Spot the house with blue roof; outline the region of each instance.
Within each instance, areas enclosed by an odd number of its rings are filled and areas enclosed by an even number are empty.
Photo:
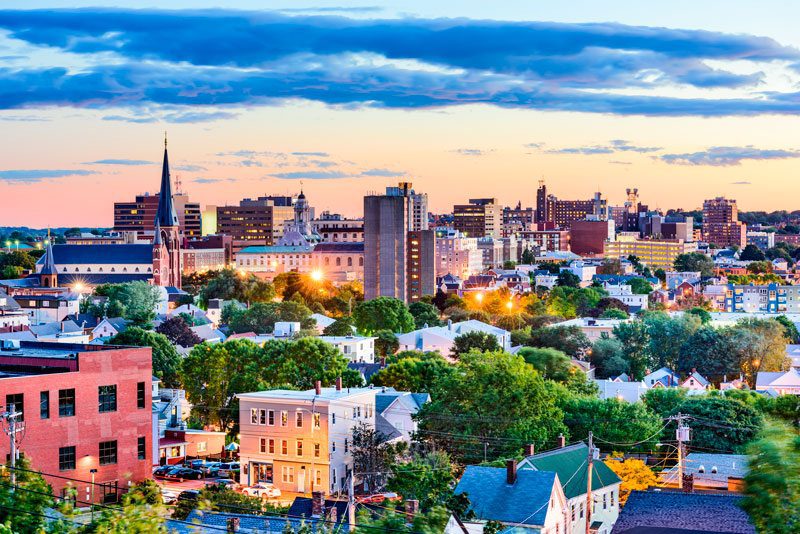
[[[454,491],[456,495],[465,494],[470,503],[466,517],[452,517],[444,532],[448,534],[462,534],[466,531],[471,532],[483,532],[485,525],[490,522],[498,522],[504,525],[503,533],[537,534],[568,532],[567,501],[557,473],[552,471],[539,471],[530,469],[518,470],[516,460],[508,460],[506,468],[501,468],[478,466],[467,466],[462,477]]]
[[[389,441],[405,441],[410,443],[412,434],[417,431],[417,423],[413,418],[424,404],[430,401],[430,395],[426,393],[417,393],[398,391],[393,388],[384,387],[376,395],[376,429]]]

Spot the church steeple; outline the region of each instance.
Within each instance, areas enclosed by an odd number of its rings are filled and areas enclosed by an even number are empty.
[[[173,201],[168,159],[167,142],[166,133],[165,135],[162,171],[158,209],[156,215],[156,222],[162,227],[175,227],[179,226],[178,218],[176,212]]]
[[[52,241],[50,240],[49,229],[48,232],[48,243],[45,255],[45,260],[40,273],[40,285],[47,287],[57,287],[57,276],[58,272],[55,264],[53,250]]]

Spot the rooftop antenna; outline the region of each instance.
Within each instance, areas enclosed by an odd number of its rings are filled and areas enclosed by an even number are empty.
[[[167,132],[165,129],[164,134],[164,142],[165,150],[167,147]]]

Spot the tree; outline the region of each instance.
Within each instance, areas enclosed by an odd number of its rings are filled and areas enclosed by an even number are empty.
[[[418,329],[422,328],[426,325],[431,327],[440,325],[441,323],[438,310],[431,304],[420,302],[415,302],[408,306],[409,311],[414,318],[415,326]]]
[[[718,396],[689,397],[681,405],[679,410],[692,418],[692,446],[702,449],[710,449],[729,452],[742,452],[747,444],[757,437],[764,424],[763,416],[754,408],[736,399]]]
[[[748,447],[748,472],[745,477],[745,496],[741,506],[747,513],[758,532],[781,534],[790,534],[796,532],[800,526],[800,479],[797,475],[800,471],[800,438],[795,431],[780,425],[770,425],[765,430],[760,439]]]
[[[352,430],[352,443],[351,452],[353,460],[353,469],[359,476],[364,484],[367,491],[374,493],[382,491],[386,485],[388,467],[394,459],[393,447],[386,442],[386,437],[372,426],[360,421]]]
[[[652,293],[653,289],[651,284],[646,278],[635,277],[628,280],[627,284],[631,286],[631,289],[634,294],[648,294]]]
[[[621,460],[621,454],[614,454],[603,461],[621,480],[619,495],[619,499],[620,505],[624,505],[632,490],[645,490],[658,484],[658,479],[654,472],[640,459],[632,458]]]
[[[658,268],[653,271],[654,276],[658,278],[661,282],[662,283],[666,283],[666,272],[663,268]]]
[[[524,444],[533,443],[541,447],[566,430],[562,423],[562,413],[556,405],[554,394],[539,374],[520,357],[501,352],[469,353],[462,355],[454,373],[450,373],[441,380],[438,393],[418,413],[420,438],[442,448],[461,461],[483,459],[485,450],[488,459],[516,454]]]
[[[391,330],[383,329],[375,332],[375,353],[380,357],[387,357],[395,353],[399,348],[399,342],[396,335]]]
[[[649,337],[646,325],[641,321],[631,321],[616,325],[613,330],[613,335],[623,344],[623,355],[630,367],[630,374],[637,380],[641,380],[644,376],[649,364],[649,356],[648,352],[649,342]]]
[[[452,492],[455,479],[454,469],[448,454],[443,451],[432,451],[425,454],[416,454],[409,462],[395,463],[391,466],[391,472],[387,484],[387,490],[400,494],[405,500],[414,499],[419,501],[420,509],[425,511],[437,505],[445,505]]]
[[[686,315],[693,315],[699,318],[703,325],[707,324],[711,322],[712,318],[711,314],[705,309],[699,307],[695,307],[686,311]]]
[[[597,377],[602,378],[616,377],[624,373],[630,372],[630,365],[624,354],[624,348],[621,342],[615,338],[604,337],[597,340],[592,347],[591,356],[591,360],[594,365]]]
[[[356,532],[365,534],[379,532],[390,532],[422,534],[439,534],[444,531],[450,517],[448,510],[441,506],[436,506],[427,512],[416,514],[409,525],[402,510],[389,508],[381,513],[363,511],[358,515]],[[485,534],[491,534],[485,529]]]
[[[683,388],[652,388],[647,390],[642,397],[642,401],[649,410],[655,413],[663,419],[677,413],[687,397],[687,390]]]
[[[558,275],[556,282],[557,286],[579,288],[581,280],[577,275],[568,270],[561,270]]]
[[[151,505],[163,504],[161,488],[153,479],[144,479],[131,487],[127,495],[137,494],[144,503]]]
[[[323,329],[323,335],[328,336],[351,336],[355,333],[353,321],[350,316],[343,316],[332,323]]]
[[[36,260],[29,252],[20,250],[13,250],[11,252],[0,254],[0,267],[4,267],[11,266],[20,267],[21,269],[31,271],[35,269]]]
[[[628,318],[628,313],[620,309],[616,308],[607,308],[600,316],[601,318],[614,319],[624,319]]]
[[[488,332],[476,331],[471,331],[455,337],[451,350],[451,354],[455,359],[466,353],[474,351],[481,352],[501,350],[496,337]]]
[[[400,359],[381,370],[372,377],[374,385],[392,387],[399,391],[425,392],[430,393],[436,391],[440,384],[452,373],[456,371],[456,367],[446,361],[437,353],[429,353],[416,357],[411,357]]]
[[[578,326],[547,326],[531,330],[529,345],[536,347],[550,347],[561,351],[571,357],[575,357],[583,355],[591,346],[591,344],[586,336]]]
[[[703,277],[708,277],[713,276],[715,269],[714,262],[707,255],[697,252],[679,254],[674,261],[674,267],[677,272],[695,272],[699,271]]]
[[[648,341],[647,351],[649,356],[649,364],[654,370],[665,366],[674,369],[678,363],[681,348],[700,327],[701,321],[695,314],[685,314],[679,317],[672,317],[662,312],[654,312],[646,315],[642,321],[646,328]],[[698,365],[698,369],[704,368]]]
[[[796,326],[795,323],[790,320],[784,315],[779,316],[774,318],[774,320],[782,325],[784,329],[784,334],[787,339],[789,343],[794,343],[792,344],[800,343],[800,332]]]
[[[766,257],[762,251],[756,246],[752,244],[749,244],[744,247],[740,253],[739,259],[742,261],[762,261],[766,260]]]
[[[353,312],[353,319],[359,331],[365,334],[370,335],[379,330],[389,330],[394,333],[402,333],[412,331],[414,327],[414,318],[402,300],[386,297],[379,297],[372,300],[363,302],[357,305]]]
[[[512,270],[516,268],[516,262],[512,260],[507,260],[503,262],[503,269],[506,270]]]
[[[523,251],[520,258],[521,264],[528,265],[532,265],[535,261],[535,256],[530,249],[526,247]]]
[[[156,328],[156,332],[165,336],[174,344],[184,347],[192,347],[197,344],[202,342],[202,339],[192,330],[182,316],[173,316],[162,323]]]
[[[572,373],[573,369],[569,356],[558,350],[550,348],[542,348],[524,347],[519,350],[517,354],[523,358],[527,363],[531,365],[545,378],[561,382],[566,382]]]
[[[53,505],[52,490],[50,486],[39,473],[31,469],[30,461],[22,456],[17,463],[18,469],[16,473],[18,490],[16,490],[5,480],[0,481],[0,524],[10,528],[11,532],[18,533],[32,533],[39,532],[44,525],[45,511]]]
[[[572,440],[585,439],[591,431],[602,437],[606,441],[620,443],[626,443],[645,442],[641,448],[646,451],[658,440],[659,430],[662,425],[661,418],[649,410],[641,403],[631,403],[615,399],[608,399],[602,400],[595,397],[576,397],[563,400],[564,422],[569,429]]]
[[[273,340],[264,343],[259,362],[253,362],[260,366],[260,373],[262,381],[277,385],[284,384],[300,389],[310,389],[314,387],[317,380],[327,385],[335,382],[336,378],[342,377],[347,367],[348,360],[332,345],[317,338],[307,337],[293,341]]]
[[[179,386],[178,373],[181,362],[181,358],[168,338],[162,334],[142,329],[134,326],[130,326],[122,332],[108,340],[106,344],[113,345],[152,347],[152,372],[168,387],[175,387]]]
[[[623,273],[621,262],[619,258],[607,258],[602,261],[601,265],[597,269],[597,274],[608,275],[622,275]]]
[[[147,325],[155,318],[155,314],[161,298],[159,288],[142,281],[135,281],[121,284],[109,284],[98,286],[95,290],[95,295],[108,297],[105,309],[100,311],[100,315],[115,317],[119,316],[132,321],[137,326]]]
[[[694,369],[700,370],[707,378],[718,377],[739,372],[740,364],[739,358],[743,351],[748,351],[747,347],[753,343],[759,343],[759,338],[751,332],[740,329],[735,330],[731,329],[721,330],[707,325],[699,329],[680,345],[680,354],[674,367],[679,373],[688,374]]]
[[[242,274],[232,269],[217,270],[214,277],[207,281],[206,285],[199,291],[199,300],[205,307],[210,299],[235,300],[243,302],[270,302],[275,298],[276,293],[273,285],[267,281],[260,279],[252,273]]]

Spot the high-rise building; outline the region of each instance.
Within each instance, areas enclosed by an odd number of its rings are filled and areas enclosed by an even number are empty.
[[[547,189],[544,180],[540,180],[536,196],[536,211],[535,215],[537,223],[545,223],[550,222],[548,211],[547,196]]]
[[[233,248],[235,252],[247,246],[258,245],[269,246],[276,242],[283,234],[284,222],[294,220],[295,212],[293,205],[293,197],[273,196],[265,196],[254,199],[247,198],[240,201],[239,206],[217,206],[217,233],[229,235],[233,238]]]
[[[570,250],[576,254],[587,256],[602,255],[604,252],[604,245],[607,240],[613,240],[615,236],[615,226],[613,220],[583,220],[573,222],[570,229]]]
[[[155,215],[159,204],[160,194],[151,195],[146,193],[136,196],[133,202],[114,202],[114,230],[119,232],[128,231],[136,231],[140,237],[153,235]],[[201,236],[202,230],[202,221],[200,204],[190,202],[187,194],[178,192],[172,195],[172,202],[179,222],[181,235],[192,238]]]
[[[433,294],[435,282],[433,231],[427,228],[427,215],[421,216],[423,210],[427,213],[427,195],[416,194],[409,183],[401,183],[396,187],[386,187],[386,195],[369,195],[364,197],[364,284],[365,298],[369,300],[381,296],[388,296],[406,301],[415,300],[424,294]],[[418,278],[409,279],[412,274]]]
[[[736,246],[743,249],[746,244],[746,225],[738,220],[738,209],[736,200],[717,197],[703,202],[703,239],[708,243],[723,247]]]
[[[477,199],[470,199],[468,204],[455,205],[453,210],[454,220],[454,229],[470,237],[492,237],[499,238],[502,234],[502,209],[495,198],[479,198]]]
[[[693,242],[687,242],[677,239],[642,239],[635,235],[625,234],[616,235],[616,240],[605,242],[605,258],[622,259],[632,255],[638,257],[641,262],[653,269],[660,268],[668,270],[672,269],[675,260],[678,255],[697,251],[697,244]]]
[[[534,209],[530,207],[522,208],[520,201],[516,207],[504,207],[502,214],[502,236],[507,237],[515,235],[519,232],[533,229],[535,224],[534,215]]]
[[[560,200],[554,195],[547,195],[546,185],[540,180],[537,195],[536,220],[540,229],[556,227],[568,229],[573,221],[582,220],[589,218],[597,220],[608,218],[608,208],[607,201],[603,199],[601,193],[597,192],[591,200]]]

